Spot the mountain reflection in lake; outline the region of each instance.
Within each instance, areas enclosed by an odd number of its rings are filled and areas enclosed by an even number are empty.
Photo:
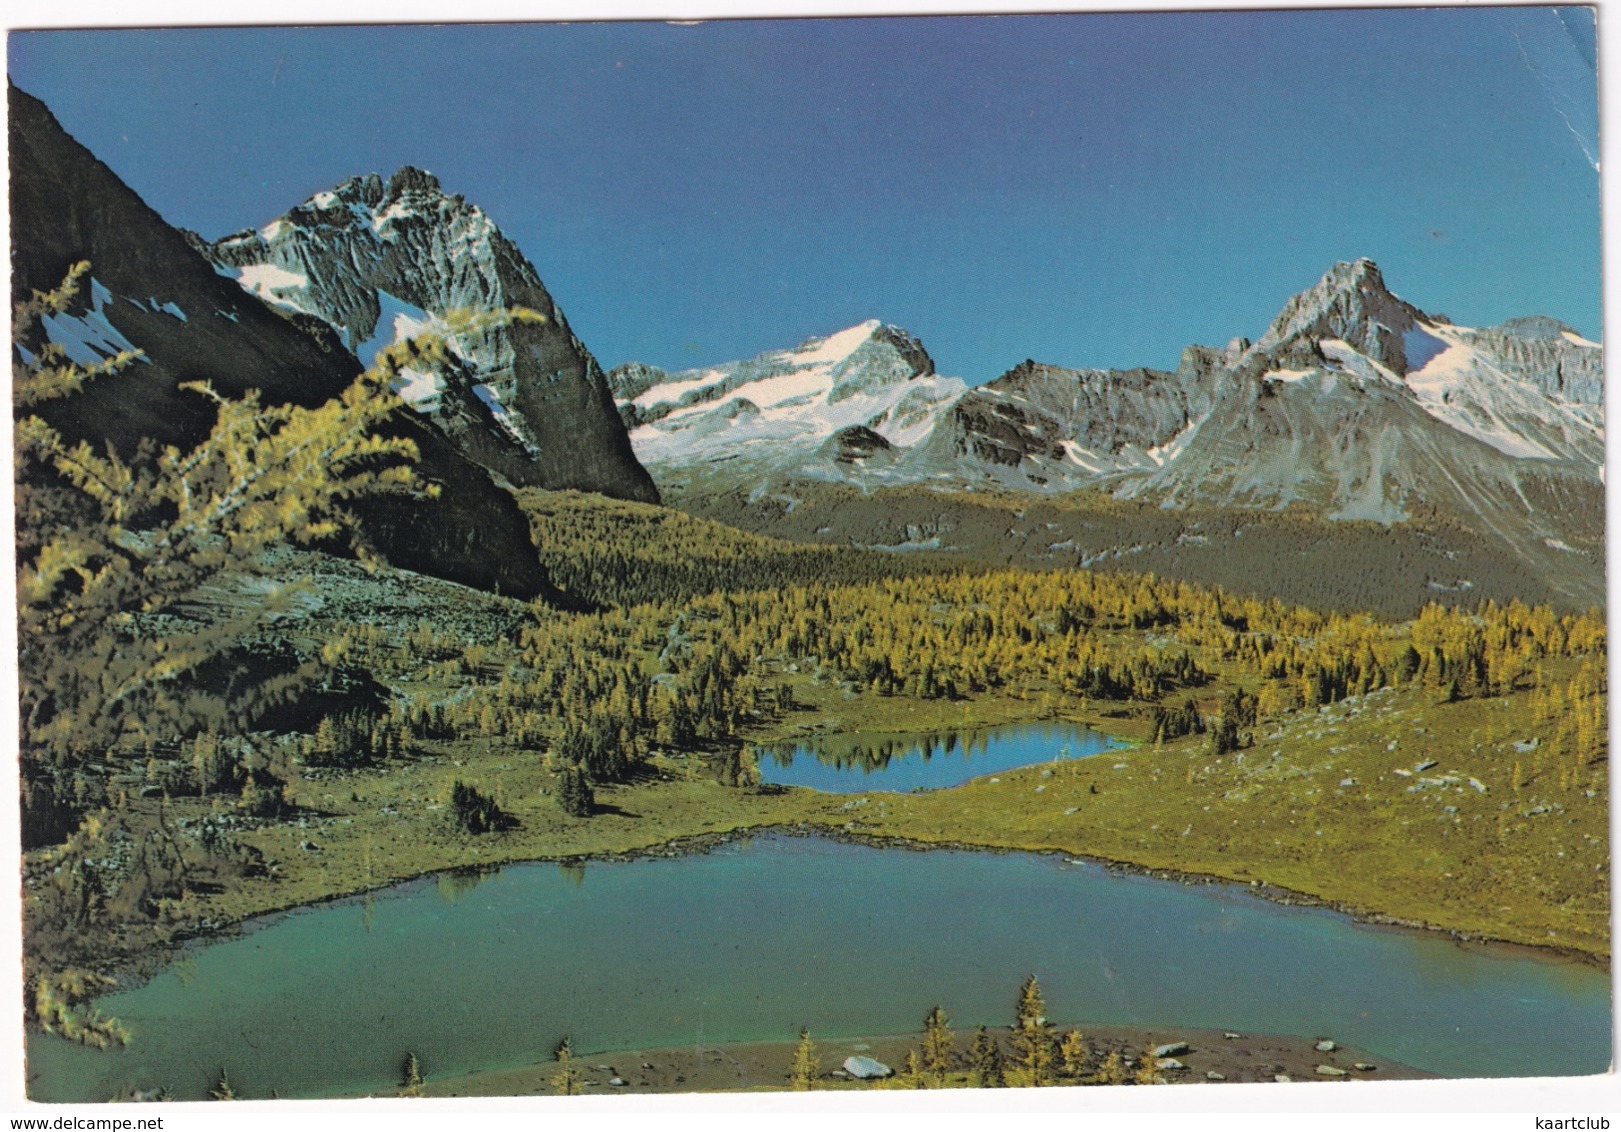
[[[1039,763],[1086,757],[1124,745],[1084,726],[1056,721],[963,731],[945,731],[933,734],[905,733],[868,733],[822,736],[801,743],[759,748],[758,757],[763,782],[799,786],[831,793],[882,791],[899,793],[950,788],[977,777]]]

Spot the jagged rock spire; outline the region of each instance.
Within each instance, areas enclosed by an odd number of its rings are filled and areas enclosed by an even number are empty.
[[[524,323],[460,336],[453,344],[462,364],[457,373],[419,376],[400,391],[475,460],[516,484],[585,490],[641,501],[658,501],[656,486],[636,459],[598,362],[574,334],[529,261],[480,208],[459,195],[447,194],[434,174],[407,164],[385,180],[376,173],[355,177],[318,194],[262,227],[227,236],[205,249],[217,265],[268,302],[321,319],[336,329],[361,361],[401,335],[428,328],[450,311],[528,308],[544,316],[544,324]]]
[[[1361,257],[1353,262],[1336,262],[1313,287],[1290,298],[1261,339],[1245,354],[1245,370],[1259,373],[1267,369],[1310,367],[1324,360],[1315,343],[1336,338],[1401,376],[1409,369],[1403,338],[1418,321],[1440,322],[1390,293],[1376,263]]]

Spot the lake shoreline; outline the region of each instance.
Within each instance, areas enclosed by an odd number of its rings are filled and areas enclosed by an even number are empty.
[[[250,932],[300,910],[363,900],[383,892],[443,876],[496,871],[505,867],[530,864],[585,865],[596,863],[624,863],[702,855],[722,845],[768,835],[819,838],[843,843],[921,852],[937,851],[1032,855],[1092,864],[1112,872],[1174,882],[1191,887],[1229,887],[1281,906],[1325,909],[1349,918],[1353,923],[1447,937],[1459,944],[1506,949],[1555,962],[1577,962],[1609,973],[1611,958],[1563,945],[1534,945],[1360,909],[1273,884],[1245,882],[1213,874],[1154,867],[1092,854],[954,839],[937,841],[799,822],[693,834],[636,849],[576,854],[553,854],[491,863],[446,866],[355,890],[334,893],[265,910],[233,922],[216,924],[181,935],[109,973],[133,976],[138,980],[120,988],[128,990],[158,973],[178,950]]]
[[[249,927],[249,932],[284,928],[293,932],[292,940],[308,940],[311,931],[326,930],[307,926],[328,923],[343,925],[342,930],[359,939],[362,933],[373,934],[373,916],[381,939],[391,939],[402,923],[415,923],[420,914],[410,910],[410,906],[425,901],[429,907],[427,923],[448,916],[451,923],[466,915],[504,917],[507,913],[489,911],[510,905],[512,909],[550,909],[549,898],[539,903],[530,897],[512,895],[527,893],[571,892],[587,875],[598,878],[583,887],[589,890],[604,885],[606,892],[632,892],[645,894],[665,891],[665,877],[685,875],[685,871],[700,867],[703,876],[739,877],[744,880],[744,894],[754,893],[763,880],[758,862],[750,864],[751,859],[779,861],[786,865],[796,862],[806,862],[784,872],[770,870],[769,875],[779,877],[777,881],[765,881],[767,892],[787,885],[783,891],[799,892],[806,875],[819,875],[817,871],[828,869],[867,868],[869,845],[879,845],[886,849],[906,848],[911,851],[890,856],[886,863],[871,857],[873,869],[882,862],[886,870],[884,876],[920,878],[935,875],[978,878],[971,882],[973,892],[1009,891],[1017,893],[1025,891],[1024,884],[1037,885],[1032,891],[1070,892],[1083,894],[1072,897],[1088,908],[1113,910],[1106,913],[1109,922],[1134,922],[1117,904],[1136,906],[1146,900],[1148,907],[1182,907],[1187,901],[1212,911],[1203,914],[1216,916],[1201,931],[1211,930],[1218,924],[1233,923],[1246,926],[1255,917],[1260,917],[1259,923],[1294,924],[1285,933],[1328,931],[1338,938],[1353,930],[1347,919],[1339,916],[1325,917],[1321,913],[1300,916],[1266,912],[1263,906],[1275,904],[1272,900],[1241,900],[1237,892],[1206,895],[1198,894],[1193,885],[1154,885],[1110,879],[1112,872],[1101,868],[1076,867],[1066,870],[1061,863],[1063,856],[1049,853],[1041,855],[1050,858],[1058,856],[1059,860],[1039,860],[1024,851],[999,851],[988,854],[981,850],[969,850],[977,860],[967,857],[963,850],[957,850],[950,856],[943,854],[925,854],[924,849],[941,847],[869,837],[830,836],[812,825],[798,828],[778,828],[770,836],[750,845],[751,838],[732,835],[718,835],[689,839],[681,846],[664,845],[657,853],[642,852],[618,855],[620,859],[641,859],[646,862],[643,869],[601,869],[600,874],[593,870],[581,871],[551,868],[508,871],[502,879],[489,883],[493,899],[480,898],[468,902],[465,912],[448,912],[440,908],[441,902],[460,904],[467,894],[479,886],[479,878],[468,878],[458,882],[442,874],[437,887],[428,876],[400,886],[392,893],[378,900],[375,907],[363,896],[336,899],[336,919],[327,911],[308,918],[296,917],[303,926],[288,922],[288,915],[276,915],[260,919]],[[284,1064],[289,1054],[280,1051],[272,1060],[264,1061],[256,1077],[251,1065],[241,1066],[246,1071],[238,1088],[245,1086],[261,1095],[277,1086],[282,1096],[338,1096],[353,1088],[356,1092],[369,1090],[387,1094],[392,1088],[394,1066],[405,1049],[414,1049],[420,1055],[425,1055],[431,1082],[433,1063],[454,1065],[457,1073],[469,1072],[475,1067],[503,1067],[510,1056],[517,1055],[537,1059],[524,1068],[534,1077],[546,1051],[562,1036],[571,1034],[579,1051],[578,1060],[591,1066],[607,1062],[623,1069],[620,1061],[629,1062],[639,1068],[644,1062],[662,1067],[669,1058],[641,1057],[633,1061],[622,1052],[628,1045],[624,1039],[667,1043],[694,1035],[693,1021],[703,1013],[689,1012],[684,1005],[671,1008],[689,1017],[686,1027],[668,1025],[669,1019],[651,1028],[625,1028],[619,1024],[599,1025],[593,1005],[582,1013],[580,1006],[597,1002],[597,998],[589,998],[583,1003],[558,1001],[556,1017],[548,1017],[550,1033],[531,1034],[525,1027],[526,1040],[511,1045],[502,1035],[515,1035],[516,1031],[501,1028],[484,1030],[482,1039],[462,1054],[459,1047],[439,1047],[437,1042],[424,1037],[419,1025],[413,1034],[408,1026],[376,1032],[366,1028],[364,1038],[356,1035],[357,1048],[369,1051],[356,1072],[329,1079],[324,1088],[318,1077],[295,1083],[295,1080],[277,1080],[279,1073],[265,1068]],[[1134,1010],[1116,1027],[1090,1020],[1082,1024],[1082,1032],[1092,1039],[1117,1033],[1130,1038],[1121,1049],[1123,1053],[1132,1053],[1130,1046],[1151,1037],[1157,1039],[1155,1044],[1188,1040],[1192,1028],[1179,1025],[1179,1021],[1199,1021],[1238,1028],[1254,1027],[1257,1033],[1296,1035],[1301,1040],[1289,1039],[1282,1044],[1268,1047],[1269,1056],[1263,1059],[1258,1055],[1242,1065],[1231,1065],[1219,1060],[1206,1062],[1207,1058],[1183,1062],[1202,1077],[1205,1072],[1218,1072],[1224,1080],[1272,1081],[1280,1072],[1299,1080],[1299,1073],[1308,1072],[1315,1076],[1317,1061],[1302,1069],[1293,1063],[1280,1060],[1286,1051],[1298,1056],[1306,1051],[1306,1047],[1326,1038],[1353,1041],[1368,1053],[1359,1059],[1384,1067],[1394,1064],[1390,1058],[1404,1059],[1409,1066],[1415,1062],[1434,1074],[1463,1076],[1479,1074],[1481,1068],[1468,1061],[1442,1059],[1431,1065],[1423,1052],[1428,1046],[1411,1044],[1400,1027],[1388,1028],[1383,1024],[1370,1028],[1357,1018],[1367,1019],[1366,1013],[1358,1014],[1355,1002],[1334,1000],[1339,1004],[1333,1008],[1301,1011],[1286,1010],[1276,1017],[1254,1014],[1247,1007],[1247,1000],[1218,997],[1201,1007],[1197,1004],[1204,999],[1186,1003],[1179,994],[1160,1001],[1150,1010]],[[845,1010],[833,1005],[807,1016],[812,1026],[818,1028],[814,1035],[820,1043],[825,1033],[842,1034],[841,1027],[847,1025],[857,1033],[876,1034],[893,1033],[892,1027],[904,1029],[908,1021],[915,1020],[914,1010],[921,1013],[921,1004],[926,1005],[937,992],[947,1001],[955,999],[964,1011],[963,1017],[986,1021],[1005,1020],[1004,1008],[999,995],[986,996],[977,992],[970,997],[971,1005],[965,1003],[948,988],[959,985],[948,978],[922,982],[910,990],[899,1013],[892,1011],[875,1016],[866,1009]],[[1114,997],[1105,984],[1102,990],[1095,986],[1078,997],[1075,985],[1064,986],[1074,981],[1058,973],[1074,970],[1075,963],[1057,958],[1070,953],[1058,936],[1040,935],[1043,923],[1053,919],[1049,917],[1035,919],[1031,925],[1038,934],[1030,936],[1031,940],[1040,939],[1046,942],[1027,958],[1012,960],[1018,970],[1003,973],[1010,979],[1028,963],[1035,969],[1046,972],[1041,956],[1047,956],[1046,963],[1060,963],[1060,968],[1054,968],[1053,977],[1058,990],[1048,992],[1057,996],[1054,1001],[1068,1000],[1088,1012],[1084,1017],[1094,1019],[1106,1017],[1113,1008]],[[782,1050],[778,1049],[744,1055],[733,1050],[723,1054],[723,1060],[754,1057],[753,1067],[740,1078],[735,1077],[729,1084],[706,1084],[707,1078],[685,1070],[671,1070],[667,1079],[662,1081],[648,1079],[648,1086],[654,1091],[680,1092],[685,1091],[708,1091],[712,1088],[775,1089],[780,1086],[776,1076],[782,1069],[774,1064],[781,1059]],[[162,1042],[153,1047],[153,1056],[172,1057],[172,1053],[159,1052],[170,1047],[190,1050],[180,1060],[183,1070],[172,1075],[142,1075],[126,1082],[109,1077],[91,1089],[90,1095],[118,1095],[125,1089],[150,1087],[154,1080],[164,1080],[180,1086],[184,1094],[190,1096],[203,1087],[185,1077],[199,1062],[199,1055],[204,1060],[210,1057],[214,1048],[231,1044],[227,1042],[191,1049],[184,1040],[177,1039],[178,1044]],[[777,1028],[785,1024],[780,1014],[768,1012],[762,1015],[723,1019],[718,1015],[711,1018],[711,1025],[703,1033],[730,1048],[733,1043],[727,1039],[774,1041],[780,1043],[784,1037]],[[167,1001],[163,997],[146,1000],[139,1005],[133,1002],[127,1004],[113,1003],[103,1006],[103,1011],[119,1016],[127,1009],[129,1019],[138,1025],[143,1021],[150,1026],[155,1017],[164,1016],[163,1009],[153,1013],[153,1003]],[[228,945],[237,956],[270,950],[276,952],[281,950],[274,942],[240,938]],[[807,1002],[822,1002],[820,987],[831,993],[834,983],[826,981],[840,968],[835,967],[821,973],[816,984],[807,983],[800,990],[801,995],[813,995]],[[219,978],[222,972],[235,969],[229,964],[240,963],[241,959],[226,959],[227,967],[209,967],[209,960],[202,949],[187,963],[202,962],[206,986],[217,984],[206,981]],[[1372,946],[1387,951],[1394,947],[1398,954],[1417,944],[1403,942],[1389,933],[1385,933],[1385,940],[1381,943],[1376,935],[1364,936],[1364,946]],[[1442,959],[1444,963],[1480,964],[1488,960],[1478,947],[1458,950],[1456,960]],[[506,1093],[507,1084],[478,1085],[464,1082],[461,1088],[483,1090],[482,1094],[464,1091],[463,1095],[498,1095]],[[980,940],[976,946],[980,953],[988,957],[1001,950],[993,934]],[[880,1059],[894,1058],[887,1063],[898,1069],[904,1064],[906,1048],[891,1052],[879,1052]],[[771,999],[773,983],[767,981],[744,993]],[[1577,976],[1573,969],[1570,975],[1552,971],[1533,978],[1541,980],[1579,977],[1590,981],[1594,976]],[[1543,1072],[1555,1074],[1561,1072],[1564,1061],[1545,1059],[1541,1063]],[[543,1093],[549,1091],[541,1084],[515,1086],[513,1093]],[[988,883],[988,878],[1004,876],[1027,878],[1014,882],[1012,887],[1005,888],[998,883]],[[454,1002],[474,1002],[479,992],[469,987],[465,993],[458,992]],[[84,1080],[101,1079],[106,1071],[85,1066],[81,1069],[88,1075]],[[52,1095],[65,1099],[84,1095],[77,1092],[64,1092],[57,1086],[51,1086]],[[714,922],[719,911],[704,899],[699,904],[712,912],[703,922]],[[718,845],[729,847],[709,855],[709,862],[699,865],[700,855]],[[1481,1064],[1493,1066],[1487,1072],[1505,1072],[1505,1067],[1498,1058]],[[697,891],[718,894],[730,891],[726,888],[716,889],[712,882]],[[921,887],[906,885],[897,892],[933,891],[925,884]],[[1430,945],[1426,953],[1438,955],[1454,949]],[[690,1071],[704,1070],[702,1059],[685,1063]],[[1111,981],[1117,977],[1105,962],[1102,978]],[[238,1062],[229,1063],[233,1081],[237,1080]],[[1523,957],[1507,958],[1510,964],[1528,964]],[[577,969],[577,960],[571,959],[561,970]],[[589,925],[598,921],[587,915],[582,930],[590,930]],[[190,981],[183,970],[179,985],[190,986]],[[1275,1063],[1283,1067],[1264,1071],[1258,1067]],[[616,1051],[610,1056],[589,1052],[606,1049]],[[604,1086],[605,1091],[619,1091],[627,1086]],[[826,947],[814,948],[812,954],[827,954]],[[190,978],[198,977],[197,967],[190,967]],[[476,935],[479,939],[494,938],[489,932]],[[783,947],[770,948],[770,954],[781,954]],[[1100,886],[1095,896],[1087,896],[1093,886]],[[479,870],[492,877],[500,870]],[[1210,1045],[1225,1049],[1225,1044],[1208,1041]],[[1192,1080],[1196,1078],[1178,1074],[1178,1080]],[[1170,960],[1174,964],[1182,953],[1177,951]],[[360,913],[363,902],[365,915],[363,928]],[[915,1042],[914,1038],[899,1038],[900,1042]],[[795,939],[820,938],[813,935],[809,937],[794,936]],[[1167,960],[1161,955],[1154,961],[1162,963]],[[749,900],[759,900],[758,895],[748,895]],[[1059,929],[1066,934],[1061,938],[1068,939],[1068,929]],[[785,908],[778,908],[779,912],[791,915]],[[160,997],[174,992],[159,991]],[[756,970],[752,962],[745,970]],[[1393,1079],[1388,1071],[1382,1079]],[[630,1074],[623,1074],[622,1079],[631,1080]],[[1063,1016],[1070,1017],[1071,1005]],[[645,995],[648,989],[644,988],[637,995]],[[469,963],[476,956],[469,952]],[[1176,895],[1180,891],[1187,891],[1188,895]],[[683,1081],[674,1080],[676,1076],[685,1077]],[[829,1041],[849,1040],[835,1037]],[[662,1046],[658,1048],[680,1048],[675,1046]],[[62,1080],[53,1074],[49,1079]],[[601,862],[603,857],[589,858]],[[474,870],[457,870],[465,874]],[[886,887],[874,891],[888,892]],[[637,970],[646,965],[638,962]],[[744,959],[750,953],[744,948]],[[1180,970],[1174,965],[1167,970]],[[689,990],[685,981],[680,986]],[[272,1073],[268,1079],[263,1075],[267,1072]],[[1308,1036],[1312,1042],[1302,1042]],[[1308,965],[1317,960],[1307,959]],[[787,1021],[794,1021],[791,1013]],[[1125,871],[1116,871],[1123,877]],[[1241,927],[1230,930],[1248,930]],[[814,887],[804,891],[817,891]],[[1343,1032],[1335,1033],[1342,1026]],[[401,977],[413,977],[403,973]]]
[[[1347,917],[1354,923],[1445,936],[1457,943],[1512,950],[1552,961],[1573,961],[1607,972],[1611,971],[1610,957],[1559,944],[1535,945],[1418,920],[1359,909],[1353,906],[1270,883],[1243,881],[1214,874],[1145,865],[1089,853],[957,840],[932,841],[893,834],[820,829],[782,827],[775,831],[807,836],[816,836],[879,848],[901,848],[924,852],[936,850],[1027,854],[1065,859],[1098,866],[1112,872],[1175,882],[1190,887],[1228,886],[1281,906],[1325,909]]]
[[[1215,874],[1162,868],[1080,852],[956,839],[932,840],[804,822],[791,822],[685,835],[635,849],[539,855],[481,864],[450,865],[384,881],[367,887],[331,893],[258,911],[234,921],[207,923],[195,929],[182,929],[170,940],[142,950],[102,972],[120,980],[120,990],[130,990],[153,978],[188,948],[251,933],[301,910],[365,900],[383,892],[445,876],[495,871],[509,866],[533,864],[586,865],[593,863],[625,863],[703,855],[722,845],[768,835],[817,838],[844,843],[921,852],[937,851],[1032,855],[1085,863],[1118,873],[1174,882],[1189,887],[1227,886],[1280,906],[1324,909],[1349,918],[1353,923],[1446,937],[1458,944],[1509,950],[1552,962],[1573,962],[1610,972],[1611,958],[1564,945],[1534,945],[1357,908],[1273,884],[1249,883]],[[771,790],[804,789],[791,787],[767,787]]]
[[[1441,1075],[1394,1062],[1361,1049],[1337,1044],[1326,1052],[1314,1047],[1332,1037],[1244,1033],[1205,1028],[1077,1023],[1055,1027],[1055,1035],[1079,1028],[1088,1044],[1094,1069],[1112,1051],[1129,1061],[1151,1047],[1186,1042],[1188,1049],[1173,1056],[1184,1067],[1164,1069],[1165,1084],[1208,1085],[1277,1081],[1280,1074],[1295,1082],[1439,1080]],[[793,1040],[727,1042],[576,1052],[582,1095],[694,1093],[787,1090],[787,1072],[797,1043]],[[920,1047],[919,1035],[824,1037],[812,1035],[820,1065],[817,1090],[854,1091],[906,1089],[900,1077],[907,1053]],[[449,1098],[554,1094],[558,1064],[551,1060],[435,1079],[429,1066],[424,1096]],[[892,1069],[897,1076],[877,1081],[860,1081],[843,1074],[840,1065],[850,1056],[872,1057]],[[948,1081],[947,1088],[972,1087],[964,1066],[973,1031],[964,1026],[955,1033],[954,1047],[961,1068]],[[988,1027],[1007,1049],[1010,1029]],[[1096,1087],[1094,1082],[1064,1081],[1068,1087]]]
[[[1030,854],[1198,888],[1223,885],[1278,906],[1325,909],[1355,924],[1442,935],[1458,946],[1526,957],[1552,964],[1571,962],[1609,972],[1609,955],[1560,944],[1538,944],[1376,911],[1279,885],[1207,871],[1148,864],[1074,847],[1092,840],[1081,826],[1073,837],[1032,837],[1012,823],[942,814],[929,823],[904,821],[906,793],[868,789],[856,799],[803,787],[771,785],[750,789],[719,789],[692,779],[671,779],[687,768],[661,761],[658,772],[633,785],[609,789],[597,816],[588,822],[535,822],[524,813],[528,835],[447,838],[437,833],[399,860],[399,873],[361,878],[353,867],[355,840],[339,841],[327,827],[326,852],[306,859],[322,867],[294,875],[280,902],[274,885],[233,909],[216,905],[191,923],[176,923],[174,934],[112,959],[103,969],[120,977],[121,992],[148,982],[189,951],[265,929],[300,911],[330,904],[356,904],[438,878],[493,872],[515,864],[583,865],[692,857],[760,836],[807,838],[878,848],[1005,855]],[[1086,806],[1084,770],[1078,788],[1068,783],[1074,775],[1034,763],[1001,773],[1006,782],[998,787],[993,772],[959,786],[930,792],[937,798],[964,792],[964,804],[993,817],[1002,811],[982,809],[1031,792],[1070,789],[1078,805]],[[1002,727],[1068,723],[1102,732],[1113,742],[1141,746],[1113,733],[1109,721],[1063,715],[985,723],[963,729],[971,733]],[[320,780],[335,792],[350,790],[351,775]],[[372,789],[360,777],[352,801]],[[1095,761],[1090,757],[1067,761],[1077,766]],[[1242,874],[1248,857],[1235,862]],[[285,847],[273,855],[285,862]]]

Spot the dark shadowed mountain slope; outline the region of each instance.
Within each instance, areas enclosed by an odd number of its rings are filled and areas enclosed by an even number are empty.
[[[345,388],[360,370],[355,358],[322,323],[285,318],[219,274],[186,240],[59,125],[43,103],[12,86],[9,92],[13,300],[57,286],[75,261],[91,262],[91,283],[74,309],[49,323],[49,335],[79,359],[94,360],[133,345],[143,351],[144,360],[49,406],[45,416],[68,437],[110,442],[127,454],[145,439],[184,445],[205,436],[214,416],[207,400],[177,386],[202,379],[233,398],[257,388],[268,403],[320,404]],[[518,597],[557,596],[537,562],[526,522],[511,498],[415,414],[402,410],[392,419],[392,432],[417,441],[422,474],[442,486],[438,500],[370,499],[356,505],[366,535],[394,565]]]

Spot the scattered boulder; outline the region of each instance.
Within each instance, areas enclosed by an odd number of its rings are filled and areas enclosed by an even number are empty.
[[[1278,1083],[1290,1083],[1294,1080],[1289,1074],[1283,1073],[1274,1074],[1274,1081]]]
[[[611,1078],[608,1082],[609,1085],[615,1087],[623,1087],[627,1085],[627,1083],[623,1078],[615,1076]]]
[[[1314,1047],[1317,1052],[1333,1052],[1338,1048],[1336,1043],[1332,1040],[1324,1039],[1317,1042]]]
[[[1190,1051],[1187,1041],[1178,1041],[1156,1046],[1153,1052],[1156,1058],[1169,1057]]]
[[[1206,1071],[1205,1078],[1210,1081],[1226,1081],[1225,1075],[1214,1070]]]
[[[893,1070],[883,1063],[867,1056],[853,1056],[844,1060],[842,1068],[853,1078],[864,1080],[887,1078],[893,1076]]]
[[[1363,1062],[1359,1061],[1354,1063],[1354,1068],[1359,1071],[1366,1072],[1377,1071],[1377,1066],[1371,1063]]]
[[[1179,1060],[1172,1057],[1161,1057],[1156,1059],[1155,1065],[1157,1069],[1164,1070],[1184,1070],[1187,1068],[1185,1064]]]
[[[1328,1077],[1343,1077],[1347,1076],[1347,1071],[1339,1067],[1323,1064],[1316,1066],[1315,1071],[1318,1075]]]
[[[1229,1040],[1240,1040],[1244,1036],[1239,1033],[1228,1031],[1223,1034],[1224,1039]]]
[[[1438,765],[1437,760],[1424,760],[1415,765],[1414,772],[1421,772],[1432,768]]]

